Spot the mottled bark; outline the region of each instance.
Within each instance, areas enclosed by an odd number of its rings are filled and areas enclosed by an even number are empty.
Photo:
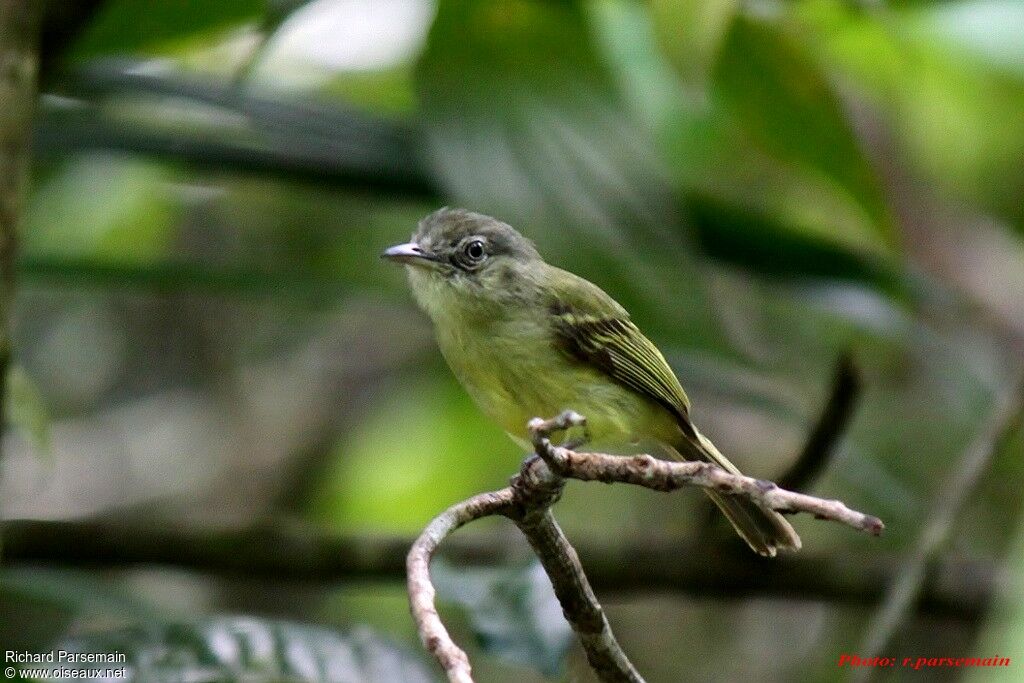
[[[18,228],[21,217],[29,168],[30,136],[37,86],[39,32],[44,4],[41,0],[1,0],[0,5],[0,425],[6,420],[7,378],[11,355],[11,316],[15,290],[15,270]]]

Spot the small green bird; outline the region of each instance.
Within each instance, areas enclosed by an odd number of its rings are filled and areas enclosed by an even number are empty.
[[[421,220],[411,242],[388,248],[381,256],[406,265],[413,296],[433,321],[440,348],[454,374],[484,413],[499,424],[520,444],[527,444],[527,421],[534,417],[550,417],[570,409],[586,417],[588,435],[598,441],[630,442],[653,438],[673,457],[706,460],[738,475],[740,471],[690,422],[690,401],[660,351],[632,323],[626,310],[595,284],[545,262],[532,243],[507,224],[490,217],[460,209],[443,208]],[[778,549],[798,550],[802,542],[790,524],[778,513],[765,510],[749,500],[704,489],[752,549],[763,556],[774,556]]]

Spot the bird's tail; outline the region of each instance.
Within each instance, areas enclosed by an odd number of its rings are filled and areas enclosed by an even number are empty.
[[[717,492],[710,489],[704,489],[707,494],[721,510],[743,540],[758,554],[773,558],[778,550],[795,551],[801,549],[801,540],[791,525],[777,512],[765,510],[749,499]],[[742,473],[702,434],[693,425],[684,425],[684,443],[675,449],[682,455],[711,462],[734,474]]]

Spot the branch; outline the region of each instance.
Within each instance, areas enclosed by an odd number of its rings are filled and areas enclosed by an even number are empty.
[[[113,150],[145,155],[199,169],[271,176],[285,179],[398,196],[436,198],[437,191],[432,182],[421,176],[418,168],[411,164],[400,165],[369,143],[350,140],[340,135],[333,140],[310,139],[300,132],[289,136],[268,132],[240,141],[220,130],[210,130],[203,132],[184,132],[140,124],[126,126],[123,121],[112,120],[100,114],[85,112],[64,113],[44,115],[35,128],[34,142],[37,155],[63,157],[72,152],[96,150]],[[415,158],[415,150],[407,149],[407,157]]]
[[[3,568],[33,565],[107,570],[157,566],[177,568],[212,576],[323,584],[366,579],[405,580],[405,556],[414,538],[326,534],[302,525],[260,525],[244,528],[176,528],[171,521],[49,520],[10,520],[5,522]],[[732,600],[748,597],[785,598],[861,606],[878,602],[902,568],[902,557],[887,554],[857,555],[850,553],[813,554],[806,552],[769,560],[754,556],[734,542],[683,544],[660,537],[633,537],[611,539],[587,539],[574,543],[581,557],[586,557],[588,575],[596,590],[612,593],[673,591],[694,597]],[[919,615],[973,621],[982,614],[995,588],[996,566],[989,561],[945,558],[930,563],[915,610]],[[461,565],[501,565],[518,558],[522,549],[478,534],[459,534],[445,541],[444,554]]]
[[[579,638],[590,665],[601,681],[617,683],[643,683],[643,679],[628,659],[615,637],[585,573],[575,550],[570,544],[551,513],[550,508],[560,498],[566,479],[554,472],[543,459],[529,458],[524,463],[519,474],[512,481],[513,506],[507,515],[526,537],[548,576],[564,614]],[[554,422],[539,421],[530,427],[536,438],[545,438]]]
[[[536,456],[527,458],[507,489],[482,494],[454,506],[435,518],[413,545],[408,557],[408,583],[412,613],[425,647],[436,656],[452,683],[472,683],[469,660],[463,651],[451,639],[434,606],[435,593],[429,574],[429,560],[443,539],[471,520],[494,515],[508,516],[523,532],[547,573],[565,615],[578,636],[593,670],[601,681],[619,683],[642,683],[643,679],[629,661],[617,641],[574,550],[555,521],[549,508],[559,499],[567,479],[628,483],[664,492],[694,485],[748,498],[764,508],[785,512],[809,512],[818,518],[840,522],[877,535],[885,528],[878,518],[852,510],[838,501],[829,501],[781,489],[772,483],[729,473],[709,463],[661,461],[645,454],[631,457],[579,452],[551,444],[550,433],[584,425],[586,419],[570,411],[550,420],[533,419],[529,425]]]
[[[433,520],[411,547],[407,559],[407,582],[413,618],[417,624],[423,646],[438,659],[452,683],[472,683],[471,669],[468,657],[453,641],[439,617],[434,602],[436,593],[429,576],[429,562],[441,542],[457,529],[473,520],[497,514],[506,514],[512,504],[512,489],[504,489],[498,492],[481,494],[451,507]]]
[[[836,368],[831,391],[820,416],[809,434],[799,455],[794,463],[778,480],[778,484],[781,488],[804,491],[809,490],[821,475],[831,459],[837,443],[849,424],[861,387],[861,383],[849,352],[841,356]]]
[[[17,260],[16,268],[19,278],[28,282],[41,282],[54,286],[80,290],[92,287],[111,289],[142,289],[159,293],[198,292],[247,298],[281,297],[310,298],[314,296],[332,296],[344,293],[350,284],[341,277],[329,277],[310,272],[265,271],[241,268],[211,268],[201,264],[182,262],[132,263],[106,262],[92,257],[80,258],[24,255]]]
[[[77,105],[49,106],[34,131],[37,154],[63,155],[76,150],[110,149],[149,155],[194,167],[266,175],[403,196],[435,199],[441,192],[422,159],[418,129],[399,121],[369,116],[334,102],[273,98],[238,89],[237,85],[181,75],[153,75],[141,72],[135,62],[102,60],[64,76],[57,92]],[[110,115],[94,104],[107,96],[125,95],[136,96],[142,94],[215,107],[235,115],[222,124],[197,124],[194,117],[181,120],[127,121]]]
[[[901,570],[888,587],[885,600],[867,627],[864,641],[859,651],[869,657],[878,655],[884,651],[898,628],[921,595],[929,562],[946,541],[953,527],[961,508],[968,499],[992,458],[997,453],[1007,437],[1018,430],[1024,420],[1024,371],[1016,373],[1016,379],[997,397],[995,408],[938,490],[931,511],[915,545],[905,561]],[[867,673],[857,673],[858,680],[865,680]]]
[[[838,522],[878,536],[884,529],[884,524],[876,517],[852,510],[837,500],[828,500],[783,489],[772,482],[729,473],[713,464],[699,461],[676,462],[657,459],[649,455],[617,456],[600,453],[578,452],[552,445],[546,434],[554,430],[584,424],[583,418],[573,413],[567,413],[553,421],[533,420],[530,425],[536,451],[560,476],[577,480],[627,483],[665,492],[689,486],[698,486],[748,498],[764,509],[788,513],[809,513],[820,519]]]
[[[36,83],[39,59],[38,44],[43,4],[35,0],[4,0],[0,5],[0,428],[6,421],[6,382],[11,355],[10,321],[15,291],[15,265],[17,249],[17,236],[24,198],[29,161],[29,147],[31,122],[36,100]]]
[[[526,536],[548,575],[566,617],[579,637],[589,662],[601,680],[619,683],[643,683],[642,679],[619,646],[582,568],[577,555],[550,513],[550,507],[561,495],[564,479],[552,473],[541,460],[530,458],[509,487],[495,492],[481,494],[451,507],[433,520],[413,544],[407,559],[408,587],[412,614],[425,648],[435,656],[444,669],[451,683],[473,683],[468,655],[454,643],[440,619],[434,603],[436,593],[429,576],[429,562],[441,541],[464,524],[483,517],[498,515],[509,517]]]

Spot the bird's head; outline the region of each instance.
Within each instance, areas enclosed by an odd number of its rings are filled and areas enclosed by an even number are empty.
[[[413,294],[423,309],[435,319],[447,312],[493,314],[493,308],[525,301],[531,296],[543,262],[533,243],[507,224],[488,216],[461,209],[442,208],[422,219],[410,242],[393,246],[383,252],[382,258],[406,265]]]

